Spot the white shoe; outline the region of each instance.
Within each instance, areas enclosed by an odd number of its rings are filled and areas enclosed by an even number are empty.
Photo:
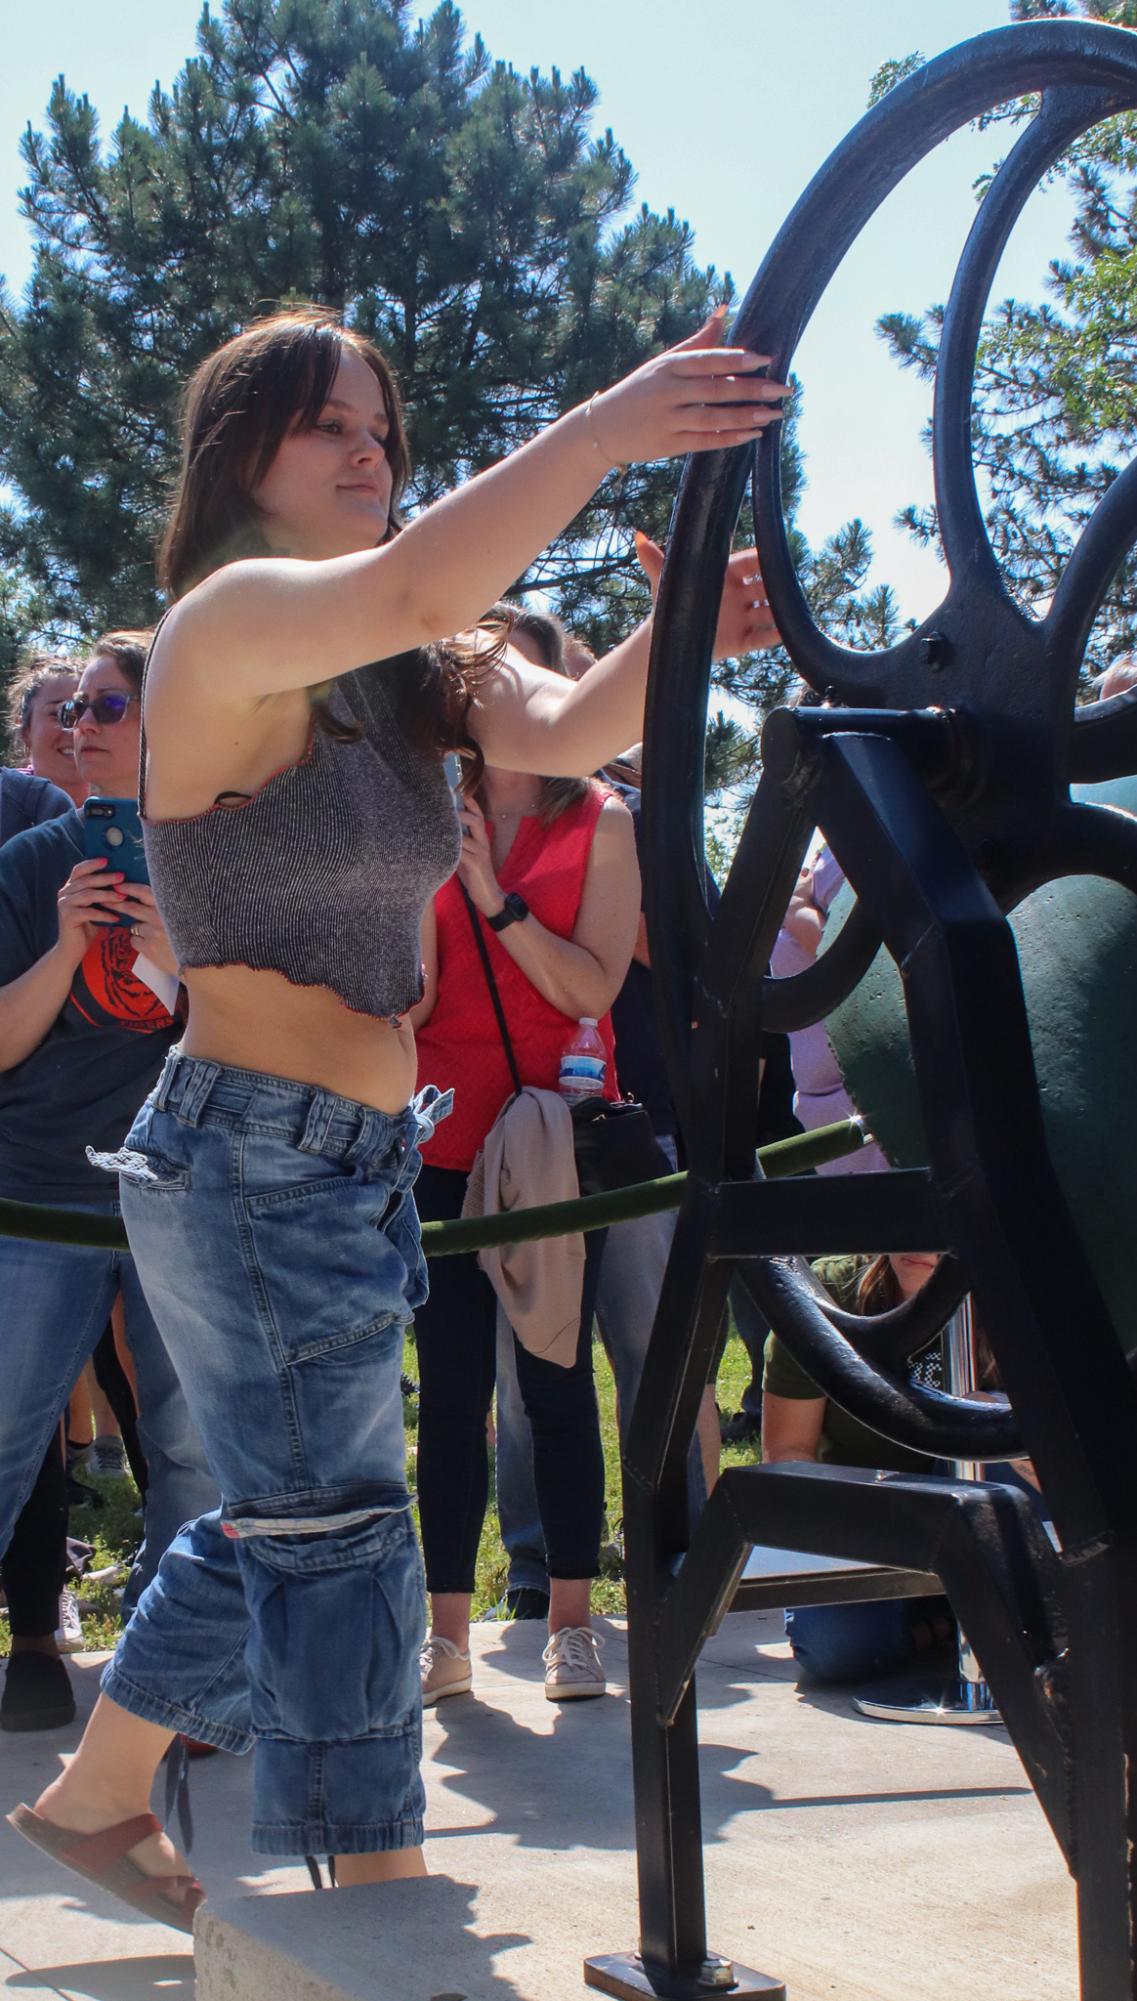
[[[55,1634],[56,1643],[60,1654],[75,1653],[83,1650],[85,1644],[77,1598],[71,1589],[65,1587],[59,1597],[59,1624]]]
[[[470,1654],[460,1650],[450,1641],[440,1636],[432,1635],[425,1642],[420,1653],[420,1669],[423,1707],[431,1706],[446,1697],[468,1692],[472,1689],[472,1672]]]
[[[606,1693],[606,1680],[599,1656],[600,1643],[590,1626],[563,1627],[552,1634],[542,1656],[545,1663],[545,1696],[550,1700],[599,1697]]]

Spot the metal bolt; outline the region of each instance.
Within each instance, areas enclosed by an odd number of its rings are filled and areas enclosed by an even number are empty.
[[[934,671],[943,667],[950,656],[950,644],[945,634],[938,631],[933,631],[920,636],[920,652],[923,663]]]
[[[732,1962],[718,1955],[710,1955],[703,1963],[698,1976],[698,1984],[718,1993],[728,1991],[737,1985],[734,1966]]]

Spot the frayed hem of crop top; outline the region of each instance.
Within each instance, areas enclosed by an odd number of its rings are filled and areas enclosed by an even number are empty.
[[[277,966],[255,966],[244,960],[227,960],[223,964],[186,962],[179,969],[180,976],[194,971],[213,972],[236,969],[257,973],[270,973],[282,979],[295,990],[307,992],[320,991],[330,993],[346,1011],[363,1020],[375,1021],[393,1028],[400,1028],[407,1025],[411,1010],[420,1003],[425,994],[425,969],[420,968],[419,993],[402,1012],[378,1015],[368,1009],[354,1006],[326,982],[297,980]]]
[[[239,812],[256,802],[270,786],[290,773],[311,764],[314,754],[317,723],[314,715],[310,721],[307,744],[301,758],[279,767],[268,775],[254,791],[247,794],[231,791],[220,793],[208,807],[194,814],[164,816],[160,818],[147,814],[144,809],[145,795],[144,784],[140,789],[140,818],[143,823],[154,828],[171,825],[190,825],[204,821],[217,812]]]

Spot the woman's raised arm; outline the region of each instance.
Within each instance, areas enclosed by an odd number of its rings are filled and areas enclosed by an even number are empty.
[[[237,704],[314,684],[449,635],[473,623],[581,509],[612,465],[716,449],[750,438],[780,416],[785,386],[757,374],[767,357],[718,345],[722,317],[716,312],[695,337],[646,363],[623,381],[570,412],[511,455],[422,513],[402,534],[380,548],[313,562],[281,556],[237,561],[215,572],[174,608],[154,649],[154,693],[173,658],[180,687],[188,679]]]

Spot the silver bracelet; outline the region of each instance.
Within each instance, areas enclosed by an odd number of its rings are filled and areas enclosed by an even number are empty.
[[[612,459],[604,449],[599,437],[595,422],[594,405],[598,395],[604,392],[596,391],[590,397],[585,407],[590,440],[593,446],[611,469],[617,469],[624,466],[629,462]]]

